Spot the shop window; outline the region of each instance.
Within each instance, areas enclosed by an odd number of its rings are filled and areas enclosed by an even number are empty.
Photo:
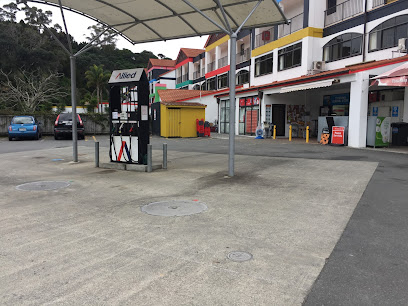
[[[279,69],[279,71],[295,67],[302,65],[301,64],[302,43],[297,43],[297,44],[284,48],[278,51]]]
[[[206,86],[207,88],[205,89],[210,90],[216,90],[216,81],[215,76],[214,78],[208,79],[206,82]]]
[[[358,33],[346,33],[335,38],[329,41],[323,48],[323,61],[329,62],[338,60],[358,55],[361,55],[362,51],[362,47],[363,35]]]
[[[219,89],[223,88],[228,87],[228,73],[218,76],[218,89]]]
[[[249,82],[249,71],[245,70],[242,70],[238,72],[236,78],[236,84],[238,85],[242,85]]]
[[[390,19],[386,21],[379,25],[375,28],[369,33],[369,52],[375,51],[388,48],[395,47],[398,45],[398,40],[401,38],[408,38],[408,15],[402,15]]]
[[[255,77],[263,75],[272,73],[273,63],[273,53],[271,53],[264,56],[255,59]]]
[[[220,109],[219,128],[221,133],[228,133],[229,131],[229,100],[224,100],[220,102]]]

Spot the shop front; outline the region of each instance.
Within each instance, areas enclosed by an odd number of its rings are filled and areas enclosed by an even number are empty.
[[[260,110],[260,98],[257,96],[247,97],[239,98],[239,135],[255,135],[256,130],[259,122]]]

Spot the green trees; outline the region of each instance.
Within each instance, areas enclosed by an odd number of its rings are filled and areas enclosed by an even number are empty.
[[[96,101],[98,106],[102,101],[103,90],[106,86],[110,76],[109,72],[104,70],[102,65],[98,66],[94,64],[94,65],[89,68],[85,73],[85,76],[87,80],[87,85],[89,88],[93,88],[96,93],[97,101]]]
[[[69,58],[50,33],[44,30],[43,24],[68,48],[66,36],[61,27],[57,25],[52,26],[52,12],[16,4],[12,2],[0,8],[0,70],[0,110],[22,111],[24,109],[36,110],[49,109],[51,104],[62,108],[71,104],[70,95],[58,94],[42,99],[38,99],[32,96],[22,104],[11,97],[17,97],[16,88],[23,88],[23,83],[30,84],[29,80],[33,75],[37,76],[39,81],[45,79],[48,83],[43,89],[48,91],[70,93],[70,67]],[[115,38],[106,40],[112,32],[108,31],[101,36],[100,44],[90,49],[77,58],[77,83],[78,101],[87,101],[90,110],[94,108],[89,104],[96,104],[102,101],[108,78],[113,70],[146,67],[149,58],[158,58],[148,50],[140,53],[135,53],[126,49],[120,50],[115,47]],[[70,36],[74,54],[87,44],[87,42],[77,42]],[[89,38],[96,37],[102,30],[101,25],[96,25],[93,32]],[[17,22],[17,11],[22,11],[26,14],[23,20]]]

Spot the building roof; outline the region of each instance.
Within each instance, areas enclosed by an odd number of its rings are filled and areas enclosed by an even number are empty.
[[[190,57],[194,57],[193,58],[199,55],[200,54],[205,52],[205,50],[203,49],[197,49],[185,48],[181,48],[180,50],[185,53],[186,56],[190,58]]]
[[[197,106],[206,107],[206,105],[204,104],[193,102],[159,102],[162,104],[168,106]]]
[[[172,89],[169,89],[165,90],[159,90],[157,91],[159,95],[162,102],[175,102],[188,99],[197,98],[201,96],[206,95],[213,93],[215,93],[215,91],[208,91],[192,90]]]
[[[213,34],[209,35],[209,36],[205,44],[204,48],[208,47],[209,46],[220,39],[227,35],[226,33],[216,33],[218,34]]]
[[[354,74],[362,71],[369,70],[403,62],[408,61],[408,55],[396,58],[377,61],[374,61],[363,63],[346,66],[342,68],[327,71],[316,74],[310,75],[306,75],[295,78],[279,81],[274,82],[257,86],[254,86],[247,88],[236,89],[236,94],[267,89],[277,87],[288,86],[301,83],[311,82],[328,78],[344,75],[350,74]],[[229,94],[229,90],[224,93],[215,96],[224,96]]]
[[[161,59],[156,59],[150,58],[149,61],[149,65],[150,63],[152,67],[153,66],[168,67],[175,67],[176,62],[175,60]]]

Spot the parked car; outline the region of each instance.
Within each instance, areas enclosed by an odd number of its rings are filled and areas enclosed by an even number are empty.
[[[10,142],[14,138],[33,138],[37,140],[42,137],[42,133],[41,124],[37,121],[35,117],[31,116],[16,116],[12,118],[12,119],[10,124],[8,128],[8,137]]]
[[[62,113],[57,116],[54,127],[54,137],[55,139],[59,139],[61,137],[68,137],[72,136],[72,113]],[[79,114],[77,114],[77,131],[78,139],[84,139],[85,135],[83,122]]]

